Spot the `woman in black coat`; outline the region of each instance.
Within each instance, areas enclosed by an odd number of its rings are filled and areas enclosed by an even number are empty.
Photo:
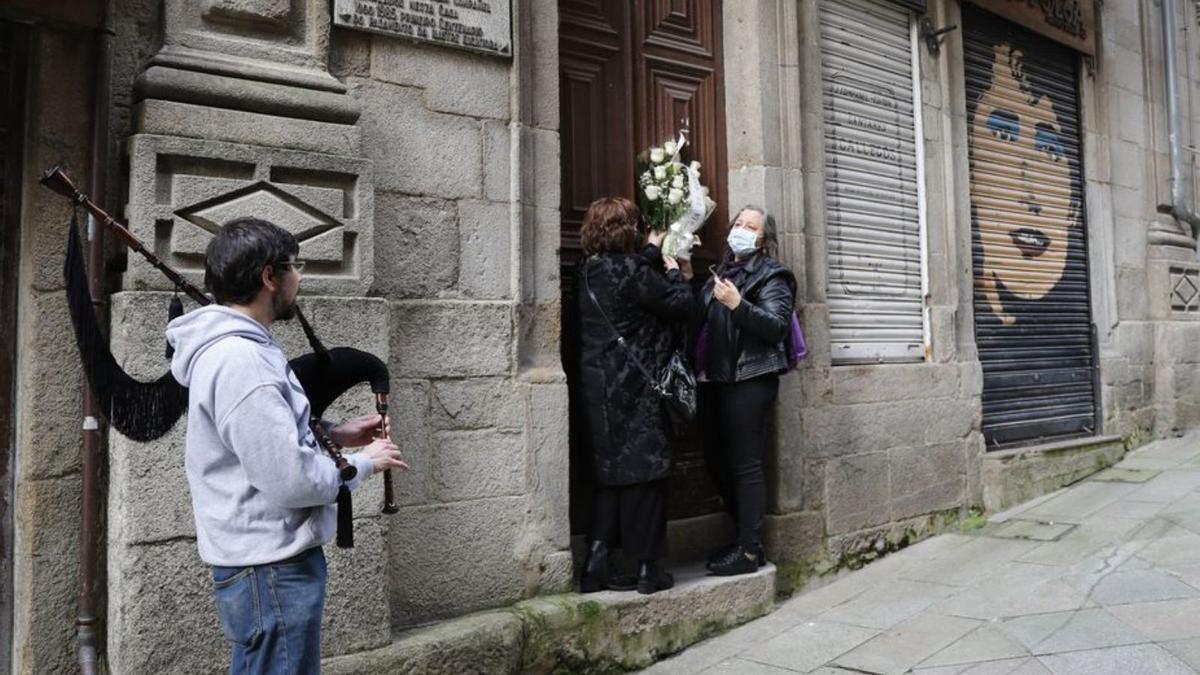
[[[697,313],[704,318],[698,333],[695,368],[699,379],[700,415],[704,428],[706,465],[737,526],[737,541],[711,554],[707,568],[718,576],[751,573],[765,562],[760,538],[767,497],[762,462],[769,439],[770,420],[778,390],[779,374],[789,369],[787,349],[796,290],[795,276],[775,258],[777,236],[774,218],[761,207],[744,207],[731,224],[726,256],[699,293]],[[690,278],[690,264],[683,271]]]
[[[581,389],[589,431],[596,488],[589,555],[580,584],[583,592],[612,588],[650,593],[673,586],[672,577],[657,565],[664,552],[666,521],[666,483],[674,455],[667,416],[660,399],[635,359],[651,374],[658,374],[668,361],[675,339],[675,326],[687,319],[693,303],[692,293],[673,258],[664,259],[658,246],[662,235],[655,236],[638,252],[634,251],[641,214],[627,198],[603,198],[590,204],[580,234],[586,259],[579,267],[579,315],[581,319]],[[608,548],[619,540],[626,558],[638,561],[637,581],[610,575]]]

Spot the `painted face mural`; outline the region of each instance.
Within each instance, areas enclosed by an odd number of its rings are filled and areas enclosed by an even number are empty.
[[[975,283],[993,312],[1005,324],[1016,324],[1016,317],[1003,306],[1003,297],[1012,296],[1019,300],[1039,300],[1048,294],[1062,278],[1067,266],[1070,239],[1081,225],[1078,197],[1072,192],[1073,174],[1079,167],[1068,155],[1077,145],[1063,135],[1075,131],[1066,129],[1044,88],[1035,86],[1025,68],[1025,56],[1021,50],[1003,42],[994,46],[990,83],[979,96],[968,129],[971,146],[972,200],[982,257]]]

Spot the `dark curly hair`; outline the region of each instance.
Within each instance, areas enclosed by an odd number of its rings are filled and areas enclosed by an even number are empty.
[[[605,197],[593,201],[586,212],[581,229],[582,245],[584,256],[602,252],[614,252],[629,253],[633,252],[637,239],[638,226],[641,220],[641,213],[631,200],[623,197]]]
[[[299,247],[296,238],[290,233],[274,224],[264,220],[250,217],[243,217],[228,221],[207,246],[205,265],[205,285],[220,304],[249,304],[262,286],[261,272],[266,266],[278,267],[298,253]]]

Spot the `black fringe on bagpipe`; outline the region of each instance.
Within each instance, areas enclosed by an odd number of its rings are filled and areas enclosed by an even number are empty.
[[[94,312],[84,263],[77,219],[73,216],[70,223],[64,272],[69,310],[84,371],[101,410],[111,426],[128,438],[140,442],[147,442],[164,436],[188,408],[188,390],[178,383],[169,371],[153,382],[141,382],[128,375],[117,362],[109,349]]]

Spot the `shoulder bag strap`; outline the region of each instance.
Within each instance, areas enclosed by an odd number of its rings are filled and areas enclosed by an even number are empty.
[[[583,285],[592,302],[608,327],[615,337],[616,342],[643,375],[650,384],[653,390],[661,395],[663,393],[660,388],[658,382],[639,359],[634,355],[625,341],[602,308],[591,288],[588,279],[588,269],[591,259],[589,258],[584,264],[581,273],[583,280]]]

